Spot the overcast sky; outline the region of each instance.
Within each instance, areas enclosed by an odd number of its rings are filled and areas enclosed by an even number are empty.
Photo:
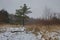
[[[37,18],[38,17],[42,17],[43,12],[45,8],[46,7],[50,8],[53,12],[57,12],[60,13],[60,0],[0,0],[0,9],[4,9],[8,11],[9,13],[13,13],[14,14],[16,9],[17,9],[22,5],[25,3],[27,4],[27,6],[31,8],[32,13],[28,15],[31,17]]]

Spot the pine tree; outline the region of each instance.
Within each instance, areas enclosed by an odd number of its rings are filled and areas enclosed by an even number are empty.
[[[23,26],[24,26],[24,20],[29,17],[25,14],[32,13],[29,9],[31,9],[27,7],[25,3],[24,5],[19,7],[21,8],[16,10],[16,14],[21,20],[22,18],[22,22],[20,19],[20,23],[21,21]]]

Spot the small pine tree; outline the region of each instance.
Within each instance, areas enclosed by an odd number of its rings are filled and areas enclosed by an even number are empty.
[[[27,7],[25,3],[24,6],[20,6],[20,9],[18,9],[16,10],[16,16],[18,16],[20,19],[22,19],[22,21],[20,21],[20,24],[22,22],[23,25],[24,26],[24,20],[25,20],[25,18],[28,18],[28,16],[26,14],[31,13],[31,11],[29,10],[30,8]],[[22,22],[23,21],[23,22]]]

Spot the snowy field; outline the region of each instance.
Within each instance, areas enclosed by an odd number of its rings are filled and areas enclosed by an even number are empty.
[[[0,27],[0,40],[60,40],[60,31],[54,32],[50,32],[46,31],[45,33],[41,32],[38,32],[38,35],[33,34],[32,31],[26,31],[26,28],[22,27],[18,28],[14,28],[10,27],[12,28],[3,28],[1,29]]]

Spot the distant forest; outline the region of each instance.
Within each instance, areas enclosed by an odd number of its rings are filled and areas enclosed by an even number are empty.
[[[30,8],[27,8],[26,4],[24,4],[24,5],[19,8],[21,9],[17,9],[15,14],[10,14],[4,9],[0,10],[0,23],[4,23],[15,24],[27,24],[25,25],[29,24],[30,26],[30,24],[43,25],[59,25],[60,23],[60,13],[54,13],[50,12],[50,10],[46,8],[44,13],[44,17],[42,18],[35,18],[37,19],[31,18],[25,14],[32,13],[30,9],[29,11]]]

